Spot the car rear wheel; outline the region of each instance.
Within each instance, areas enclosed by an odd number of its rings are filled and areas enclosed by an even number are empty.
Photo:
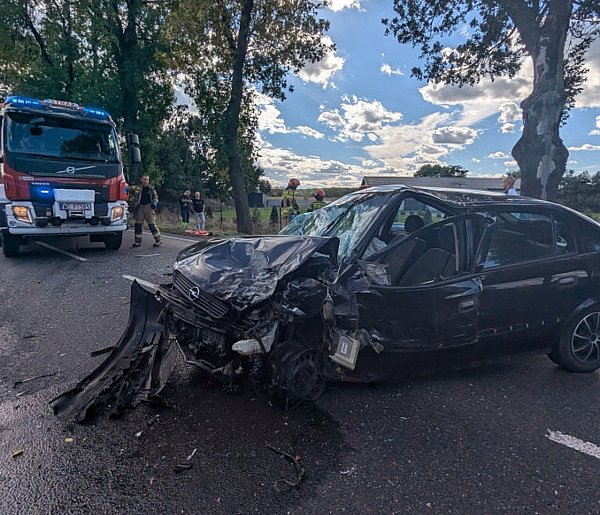
[[[22,240],[20,236],[11,235],[11,234],[7,232],[2,232],[2,247],[3,253],[5,257],[15,257],[19,256],[20,251],[20,247]]]
[[[109,234],[105,236],[104,244],[106,249],[111,251],[115,251],[120,248],[122,243],[123,234],[121,231],[117,233]]]
[[[574,372],[590,372],[600,368],[600,305],[594,305],[580,313],[565,327],[558,344],[551,354],[551,358],[567,370]]]

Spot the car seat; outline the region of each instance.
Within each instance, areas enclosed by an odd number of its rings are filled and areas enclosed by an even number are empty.
[[[439,229],[437,236],[437,246],[429,249],[422,254],[399,279],[398,285],[404,285],[419,284],[439,278],[453,276],[456,272],[455,240],[454,229],[452,225],[446,225]]]

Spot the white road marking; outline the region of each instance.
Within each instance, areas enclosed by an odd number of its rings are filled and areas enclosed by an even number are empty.
[[[143,280],[134,276],[128,275],[122,275],[123,278],[132,282],[136,281],[141,285],[155,290],[158,289],[158,285]]]
[[[177,240],[195,243],[203,240],[192,239],[166,235],[167,234],[162,233],[162,238],[172,239]],[[144,231],[144,234],[149,235],[153,235],[148,231]]]
[[[33,240],[35,241],[32,242],[38,245],[63,254],[70,257],[78,260],[84,262],[88,261],[87,259],[76,255],[58,248],[43,242]]]
[[[600,459],[600,447],[592,443],[581,440],[572,436],[548,429],[549,434],[546,435],[547,438],[555,442],[566,446],[599,459]]]
[[[135,257],[137,258],[150,257],[154,257],[162,255],[158,253],[154,254],[146,254],[144,255],[140,254],[136,254]]]

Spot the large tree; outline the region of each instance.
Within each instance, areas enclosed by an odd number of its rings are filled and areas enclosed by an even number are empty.
[[[171,19],[171,39],[177,42],[176,62],[189,79],[210,70],[214,71],[222,83],[227,84],[227,102],[222,114],[222,122],[223,152],[226,160],[236,211],[237,227],[240,232],[251,233],[253,229],[247,199],[247,190],[240,148],[240,119],[248,92],[255,88],[274,98],[285,99],[285,92],[292,89],[286,79],[290,71],[298,72],[307,62],[316,62],[323,57],[328,48],[322,37],[329,24],[326,20],[318,18],[318,11],[325,5],[318,0],[183,0],[179,9]]]
[[[423,67],[414,67],[412,73],[415,77],[439,83],[462,85],[473,84],[485,77],[493,79],[501,74],[513,77],[520,69],[526,57],[532,60],[533,68],[533,87],[530,95],[521,102],[523,121],[523,133],[511,152],[519,166],[522,180],[521,192],[525,195],[553,200],[556,196],[558,185],[566,169],[568,152],[560,137],[559,129],[582,86],[585,76],[584,56],[590,45],[598,35],[598,21],[600,14],[600,1],[593,0],[393,0],[397,17],[383,20],[387,33],[393,34],[400,43],[410,43],[419,49],[424,63]],[[449,48],[447,36],[461,37],[463,33],[468,33],[464,41],[453,49]]]

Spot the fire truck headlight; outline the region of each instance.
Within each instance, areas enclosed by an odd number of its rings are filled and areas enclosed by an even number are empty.
[[[16,219],[20,221],[29,223],[33,223],[33,218],[32,218],[30,209],[26,206],[12,206],[13,215]]]
[[[112,208],[112,216],[111,218],[113,221],[122,219],[124,215],[124,208],[121,206],[116,206]]]

